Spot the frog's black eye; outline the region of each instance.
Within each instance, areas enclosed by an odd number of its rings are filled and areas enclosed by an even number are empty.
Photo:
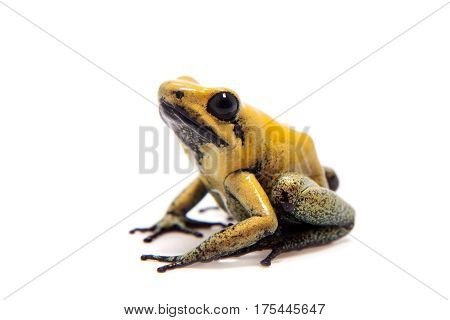
[[[207,111],[211,114],[218,118],[218,119],[226,121],[233,120],[236,116],[239,110],[239,102],[237,98],[232,94],[228,92],[219,92],[210,98],[207,105]]]

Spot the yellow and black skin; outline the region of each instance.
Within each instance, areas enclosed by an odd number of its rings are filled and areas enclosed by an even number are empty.
[[[234,91],[226,88],[210,88],[201,86],[192,78],[184,76],[172,81],[163,82],[159,90],[160,114],[168,126],[174,131],[188,154],[197,164],[200,174],[170,205],[165,216],[155,225],[149,228],[137,228],[129,232],[152,232],[144,241],[149,242],[167,231],[179,231],[199,236],[203,236],[195,228],[223,225],[224,229],[212,235],[198,246],[186,254],[178,256],[142,255],[141,260],[151,259],[170,263],[156,269],[160,272],[200,262],[207,262],[225,257],[241,255],[255,250],[272,249],[271,253],[261,263],[269,266],[272,259],[283,252],[325,244],[342,237],[350,232],[354,224],[354,209],[334,192],[338,186],[338,178],[332,169],[320,165],[311,136],[278,123],[260,111],[242,102]],[[236,220],[235,224],[227,226],[221,223],[202,222],[190,219],[186,215],[207,193],[211,194],[219,206]]]

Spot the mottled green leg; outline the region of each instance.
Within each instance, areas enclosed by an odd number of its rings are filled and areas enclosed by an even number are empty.
[[[351,225],[347,227],[322,227],[307,225],[292,225],[286,228],[280,227],[276,233],[261,240],[257,243],[249,247],[237,251],[231,254],[227,255],[227,257],[234,257],[243,255],[255,251],[270,249],[272,250],[267,257],[260,262],[263,266],[270,266],[272,260],[280,254],[285,252],[303,249],[327,244],[344,236],[350,232],[353,226]]]
[[[314,181],[297,173],[285,173],[276,180],[270,196],[272,203],[280,214],[288,216],[290,220],[296,220],[301,224],[288,224],[279,227],[276,233],[261,240],[257,243],[227,256],[244,254],[255,250],[272,249],[271,253],[260,263],[264,265],[270,265],[272,259],[284,252],[322,245],[326,244],[342,237],[350,232],[354,224],[354,209],[335,193],[329,189],[318,186]]]
[[[314,181],[297,173],[285,173],[279,177],[275,183],[271,193],[271,201],[278,210],[282,210],[285,215],[299,222],[317,226],[333,226],[346,227],[354,224],[354,209],[334,192],[332,190],[318,186]]]

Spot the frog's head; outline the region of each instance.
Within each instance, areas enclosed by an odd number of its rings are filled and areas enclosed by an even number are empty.
[[[243,133],[239,121],[240,101],[236,93],[230,89],[222,88],[207,88],[199,85],[197,81],[189,77],[181,77],[175,80],[165,82],[160,86],[158,96],[160,104],[160,113],[162,118],[181,140],[185,145],[198,154],[204,145],[211,144],[218,148],[228,148],[243,142]]]

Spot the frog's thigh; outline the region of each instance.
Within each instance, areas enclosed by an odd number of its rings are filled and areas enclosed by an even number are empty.
[[[353,225],[354,221],[354,209],[335,193],[329,189],[318,186],[314,181],[297,173],[285,173],[277,179],[271,192],[271,202],[277,207],[298,220],[305,223],[318,226],[337,226],[344,227]]]

